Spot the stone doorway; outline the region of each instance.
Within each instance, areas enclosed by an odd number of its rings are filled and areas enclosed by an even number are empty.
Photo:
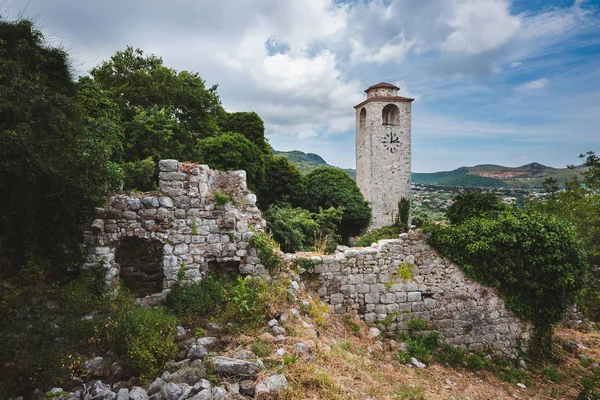
[[[164,275],[162,262],[163,250],[163,244],[156,240],[143,239],[134,237],[122,238],[116,253],[115,260],[120,266],[120,278],[124,287],[131,291],[138,298],[162,292]]]

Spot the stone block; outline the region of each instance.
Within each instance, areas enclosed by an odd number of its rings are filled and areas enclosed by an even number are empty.
[[[179,164],[177,160],[171,159],[167,159],[163,160],[159,160],[159,170],[163,172],[167,172],[176,171],[178,170],[178,166]]]
[[[421,301],[421,293],[419,292],[408,292],[407,297],[407,301],[410,302],[416,302]]]

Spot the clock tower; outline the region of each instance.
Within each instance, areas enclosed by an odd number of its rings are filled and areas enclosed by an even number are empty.
[[[366,100],[355,106],[356,114],[356,182],[366,200],[370,202],[373,216],[370,229],[375,229],[392,224],[398,211],[398,202],[402,196],[410,200],[411,194],[411,104],[414,99],[399,96],[397,92],[401,89],[394,85],[382,82],[372,86],[365,90],[367,96]]]

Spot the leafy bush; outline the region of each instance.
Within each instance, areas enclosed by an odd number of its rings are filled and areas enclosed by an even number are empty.
[[[463,267],[466,274],[480,283],[498,288],[506,300],[506,305],[520,317],[534,323],[534,334],[529,346],[533,356],[540,357],[551,353],[552,324],[562,320],[567,304],[574,302],[585,283],[587,266],[584,252],[575,232],[571,226],[552,217],[533,212],[529,213],[521,210],[507,210],[495,214],[493,218],[479,217],[467,219],[463,224],[456,226],[443,226],[434,230],[431,239],[433,246]]]
[[[428,326],[428,322],[424,320],[419,318],[411,318],[407,323],[408,328],[410,333],[413,334],[416,332],[420,332],[426,330]]]
[[[481,216],[489,212],[501,211],[507,208],[506,207],[494,192],[485,193],[478,191],[470,191],[468,192],[458,194],[454,199],[454,203],[447,210],[446,215],[449,221],[453,224],[460,224],[467,220],[468,218]]]
[[[279,266],[281,262],[281,260],[278,255],[278,251],[279,247],[272,237],[262,232],[254,232],[251,239],[251,244],[258,252],[258,256],[262,264],[269,270],[271,270]]]
[[[195,283],[187,284],[178,283],[173,285],[166,299],[166,304],[177,316],[193,315],[206,316],[216,311],[226,300],[225,284],[222,280],[209,276]]]
[[[357,241],[356,245],[360,247],[366,247],[371,246],[372,243],[375,243],[382,239],[391,239],[399,237],[400,231],[396,225],[391,225],[385,227],[379,228],[365,234]]]
[[[290,253],[300,251],[309,251],[314,250],[319,245],[318,238],[327,237],[328,242],[326,250],[333,250],[341,240],[338,236],[336,229],[342,218],[344,211],[340,208],[336,208],[332,207],[326,210],[319,208],[318,212],[314,213],[301,208],[293,208],[286,206],[272,206],[265,212],[264,216],[267,221],[267,225],[274,239],[280,244],[283,251]]]
[[[272,347],[270,343],[262,340],[257,340],[251,343],[251,350],[257,357],[261,358],[268,357],[271,353],[272,351]]]
[[[156,165],[151,156],[147,158],[142,160],[131,162],[126,162],[123,164],[124,176],[123,189],[127,190],[152,191],[156,189],[156,177],[155,173]]]
[[[108,336],[112,338],[112,347],[123,359],[135,374],[139,374],[143,380],[155,377],[159,373],[166,362],[174,358],[177,353],[177,347],[175,343],[177,320],[174,316],[160,309],[145,308],[135,303],[132,297],[123,294],[118,310],[110,324]]]
[[[483,370],[485,367],[485,362],[481,357],[476,354],[469,354],[466,358],[465,360],[466,368],[472,371],[476,371]]]
[[[556,366],[552,365],[550,366],[544,370],[544,377],[554,383],[559,383],[563,380],[564,376],[564,375],[560,373],[556,367]]]
[[[213,319],[229,327],[234,331],[246,329],[256,329],[263,325],[269,311],[269,304],[275,303],[282,300],[283,296],[279,286],[275,285],[269,285],[264,279],[236,277],[229,276],[220,278],[209,276],[198,282],[182,284],[178,282],[172,288],[166,299],[166,305],[177,315],[183,318],[186,323],[192,325],[198,325],[201,319]]]

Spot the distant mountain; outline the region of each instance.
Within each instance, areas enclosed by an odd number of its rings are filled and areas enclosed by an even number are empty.
[[[510,167],[488,164],[477,165],[472,167],[461,167],[455,170],[430,173],[411,173],[412,181],[421,184],[435,184],[443,186],[464,187],[499,188],[519,188],[524,189],[541,188],[544,180],[550,177],[556,178],[560,186],[564,186],[565,182],[571,178],[581,167],[572,170],[567,168],[562,169],[550,167],[535,162],[518,167]],[[273,154],[278,157],[285,157],[303,173],[306,174],[319,167],[325,167],[338,168],[329,164],[319,155],[312,153],[306,153],[299,151],[292,151],[286,152],[273,150]],[[356,173],[354,169],[342,169],[355,180]]]
[[[579,168],[572,170],[567,168],[561,169],[550,167],[537,163],[532,163],[517,167],[508,167],[488,164],[478,165],[471,167],[462,167],[451,171],[447,171],[431,173],[412,173],[412,179],[414,183],[431,184],[436,184],[444,186],[474,187],[505,188],[520,188],[524,189],[537,188],[541,188],[544,180],[551,177],[556,179],[561,186],[575,174]]]
[[[327,167],[341,169],[341,168],[336,167],[329,164],[319,155],[312,153],[305,153],[297,150],[286,152],[272,149],[273,154],[277,157],[287,158],[302,174],[307,174],[319,167]],[[343,169],[351,178],[355,179],[355,169]]]

